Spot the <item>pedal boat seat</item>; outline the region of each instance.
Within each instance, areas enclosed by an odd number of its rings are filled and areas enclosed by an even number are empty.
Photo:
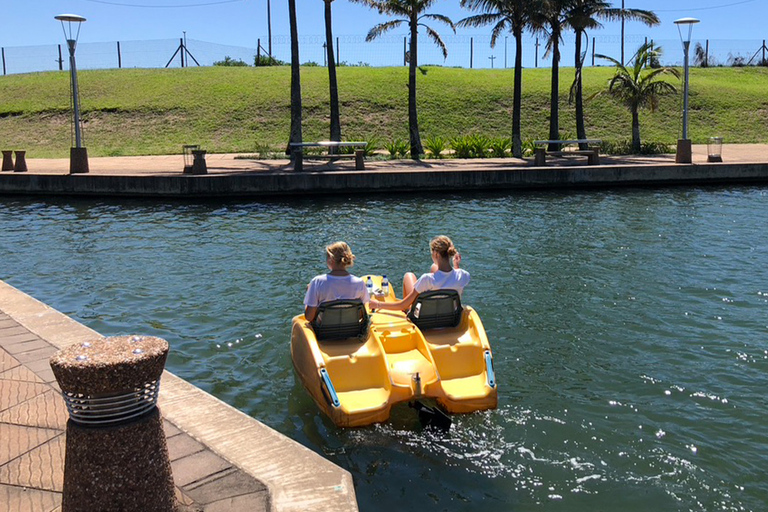
[[[442,289],[428,291],[418,295],[408,314],[408,318],[421,330],[450,327],[454,327],[458,326],[461,320],[463,310],[459,293],[455,290],[451,289]]]
[[[346,339],[357,337],[362,339],[367,332],[369,319],[365,306],[359,298],[352,300],[338,300],[326,302],[319,305],[316,317],[312,323],[317,341]]]

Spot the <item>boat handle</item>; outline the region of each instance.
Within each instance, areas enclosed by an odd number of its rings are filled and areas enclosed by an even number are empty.
[[[489,386],[492,388],[496,387],[495,379],[495,375],[493,367],[493,362],[491,352],[487,349],[484,354],[486,366],[488,382]]]
[[[340,407],[340,402],[337,394],[326,369],[321,367],[320,371],[321,377],[328,393],[330,399],[334,407]]]

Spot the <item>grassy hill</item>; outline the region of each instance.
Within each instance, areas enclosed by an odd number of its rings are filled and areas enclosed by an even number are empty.
[[[180,153],[182,144],[197,143],[210,152],[252,152],[259,146],[285,147],[289,130],[289,98],[290,68],[285,66],[272,68],[228,67],[80,71],[81,106],[85,122],[83,136],[91,156],[105,156]],[[439,136],[445,138],[474,133],[494,137],[510,137],[513,69],[480,70],[430,67],[427,74],[417,76],[421,137]],[[768,68],[699,68],[691,70],[690,135],[695,144],[705,142],[709,136],[724,136],[726,143],[768,143]],[[29,157],[67,157],[71,141],[68,71],[0,76],[0,149],[27,149]],[[407,68],[342,67],[338,69],[343,137],[347,140],[377,138],[382,144],[397,138],[407,139]],[[525,69],[523,80],[523,139],[548,138],[550,69]],[[320,67],[303,67],[302,72],[305,141],[328,139],[328,102],[327,69]],[[601,96],[585,103],[588,136],[616,141],[630,139],[630,113],[608,96]],[[641,134],[644,141],[674,144],[680,133],[682,93],[664,100],[656,113],[641,112]],[[574,108],[566,102],[574,68],[564,68],[561,73],[561,129],[564,137],[575,136]],[[585,68],[585,97],[604,89],[614,70],[607,68]]]

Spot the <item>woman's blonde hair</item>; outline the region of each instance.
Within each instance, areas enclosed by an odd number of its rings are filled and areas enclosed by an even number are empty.
[[[431,251],[436,252],[443,258],[452,258],[458,251],[449,237],[441,235],[436,237],[432,239],[430,243],[430,247]]]
[[[353,265],[355,257],[347,243],[339,241],[329,245],[325,248],[327,256],[333,260],[336,264],[341,264],[345,267]]]

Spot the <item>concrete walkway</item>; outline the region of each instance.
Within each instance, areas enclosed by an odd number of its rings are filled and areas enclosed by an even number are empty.
[[[707,163],[707,145],[693,146],[693,164],[675,164],[673,155],[627,156],[601,156],[600,165],[588,165],[585,157],[548,158],[546,166],[534,167],[532,158],[411,160],[367,160],[364,170],[355,170],[354,163],[345,160],[332,163],[305,160],[304,172],[294,172],[288,160],[258,160],[230,154],[207,155],[208,174],[204,175],[183,174],[182,155],[90,158],[90,173],[69,175],[69,159],[27,159],[28,172],[0,172],[0,194],[165,197],[212,197],[310,195],[324,194],[387,193],[410,191],[500,190],[538,188],[567,188],[755,183],[768,183],[768,144],[736,144],[723,147],[723,163]]]
[[[89,158],[89,175],[103,175],[147,176],[154,175],[181,175],[183,168],[183,155],[164,155],[158,156],[96,157]],[[499,168],[516,169],[532,167],[532,158],[521,159],[511,158],[490,158],[486,159],[426,159],[419,162],[407,159],[393,160],[365,160],[366,171],[393,172],[405,170],[457,170],[469,168],[490,170]],[[261,160],[238,154],[209,154],[206,158],[209,174],[237,174],[245,172],[258,173],[291,172],[291,165],[287,159]],[[722,156],[725,163],[768,163],[768,144],[732,144],[723,146]],[[601,165],[664,165],[674,163],[675,154],[658,155],[601,156]],[[69,173],[69,159],[43,159],[27,158],[28,173],[35,174],[63,175]],[[306,160],[305,171],[354,171],[354,161],[341,161],[334,163]],[[586,158],[568,159],[548,158],[548,167],[577,166],[586,166]],[[693,164],[707,163],[707,145],[693,145]]]
[[[162,378],[159,404],[170,456],[177,497],[186,512],[335,511],[356,511],[357,507],[351,475],[313,452],[166,371]],[[61,510],[67,411],[48,361],[51,355],[67,345],[101,337],[97,333],[5,283],[0,280],[0,511],[19,512],[45,512]]]

